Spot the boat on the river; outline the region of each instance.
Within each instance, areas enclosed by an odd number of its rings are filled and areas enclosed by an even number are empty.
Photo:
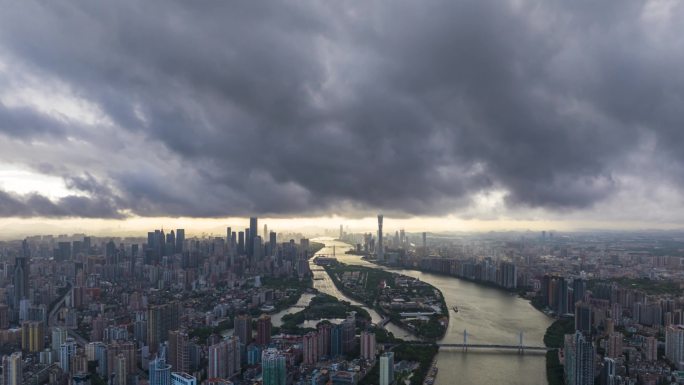
[[[459,311],[458,307],[454,305],[452,308],[453,311],[457,313],[459,312]]]

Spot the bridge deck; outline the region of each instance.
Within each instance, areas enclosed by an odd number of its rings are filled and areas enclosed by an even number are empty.
[[[440,347],[468,348],[489,349],[509,349],[518,350],[522,348],[523,350],[540,351],[546,351],[551,349],[543,346],[530,346],[522,345],[524,346],[514,345],[492,344],[455,344],[446,343],[444,344],[436,344]]]

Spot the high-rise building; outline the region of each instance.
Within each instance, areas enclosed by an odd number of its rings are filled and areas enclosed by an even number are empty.
[[[318,332],[318,342],[319,356],[331,356],[331,343],[332,325],[329,323],[322,323],[317,326]]]
[[[72,357],[76,354],[77,344],[73,338],[68,338],[60,347],[59,359],[59,363],[61,368],[64,373],[70,373],[71,367],[71,361]]]
[[[623,347],[623,341],[624,337],[622,333],[617,332],[609,335],[608,339],[607,350],[607,357],[612,358],[616,358],[622,355]]]
[[[424,258],[428,254],[427,247],[427,234],[428,233],[424,232],[422,234],[422,242],[423,254]]]
[[[644,341],[644,347],[645,359],[650,362],[657,361],[658,353],[658,342],[656,338],[652,336],[648,336]]]
[[[371,361],[375,361],[376,347],[376,338],[375,333],[370,332],[366,331],[362,331],[360,338],[360,357],[367,360]]]
[[[604,360],[600,375],[600,385],[617,385],[616,378],[616,364],[615,360],[611,358],[605,357]]]
[[[243,231],[239,231],[241,232],[238,232],[238,254],[243,255],[246,253],[245,246],[245,234]]]
[[[173,371],[178,372],[189,372],[189,337],[187,333],[180,330],[169,331],[168,348],[167,363],[171,365]]]
[[[343,353],[342,346],[342,326],[339,324],[333,325],[330,331],[330,357],[337,357]]]
[[[254,240],[258,235],[258,221],[256,217],[250,217],[250,221],[249,234],[247,241],[247,248],[248,246],[247,255],[252,258],[254,251]]]
[[[340,327],[341,329],[341,343],[342,353],[347,354],[353,351],[355,346],[355,329],[356,323],[355,312],[351,312],[347,319],[341,323]]]
[[[590,339],[587,339],[580,331],[576,331],[575,334],[569,334],[565,336],[565,343],[564,347],[565,357],[565,363],[564,367],[566,383],[568,385],[594,385],[594,348]]]
[[[302,343],[303,361],[305,365],[311,365],[315,364],[318,360],[319,356],[318,339],[318,332],[310,332],[302,337]]]
[[[262,354],[262,369],[263,385],[287,385],[287,379],[286,360],[285,356],[275,349],[267,349]]]
[[[577,302],[575,305],[575,330],[578,330],[582,332],[586,335],[590,335],[592,330],[592,308],[590,304],[585,302]]]
[[[2,357],[2,377],[1,377],[3,385],[22,385],[22,352],[15,352],[10,355]]]
[[[680,325],[671,325],[666,328],[665,343],[665,355],[668,360],[677,366],[681,371],[684,367],[684,326]]]
[[[27,352],[37,353],[43,350],[44,346],[45,330],[44,323],[39,321],[26,321],[22,323],[22,350],[29,351]]]
[[[586,281],[580,278],[578,278],[573,280],[572,289],[573,287],[573,300],[575,303],[584,300],[584,298],[586,290]]]
[[[208,378],[229,378],[240,372],[241,359],[240,350],[240,343],[238,338],[234,336],[228,339],[222,341],[209,347],[208,362]]]
[[[28,299],[29,297],[29,258],[25,256],[15,257],[14,276],[15,298],[14,307],[18,310],[21,300]]]
[[[377,259],[382,261],[383,259],[384,261],[384,254],[383,233],[383,216],[384,215],[380,214],[377,216],[378,222],[378,236],[377,255]]]
[[[172,372],[171,377],[172,385],[197,385],[197,380],[195,377],[184,372]]]
[[[129,368],[127,368],[127,363],[128,365],[127,359],[125,355],[120,353],[115,357],[114,362],[114,385],[127,385],[128,374]]]
[[[271,318],[269,315],[263,314],[257,320],[257,344],[262,345],[268,345],[271,340],[271,331],[272,327]]]
[[[175,241],[176,243],[175,248],[175,252],[178,253],[182,253],[184,248],[185,236],[185,230],[183,229],[177,229],[176,232],[176,237]]]
[[[162,355],[153,360],[149,364],[149,385],[171,385],[171,366],[167,364],[163,354]]]
[[[557,300],[556,302],[557,306],[556,311],[559,316],[561,316],[568,313],[568,287],[567,282],[564,277],[558,277],[557,282]]]
[[[234,334],[238,337],[241,344],[245,346],[251,343],[252,337],[252,321],[251,316],[245,314],[235,317],[234,324]]]
[[[381,355],[379,362],[380,366],[379,369],[379,385],[388,385],[393,384],[394,380],[394,352],[386,352]]]
[[[177,302],[172,302],[160,305],[153,305],[148,308],[147,327],[147,343],[150,353],[156,353],[159,348],[159,344],[168,340],[168,331],[178,329],[180,322],[181,305]]]

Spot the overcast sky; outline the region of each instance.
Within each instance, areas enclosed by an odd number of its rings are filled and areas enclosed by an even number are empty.
[[[0,218],[0,227],[18,223],[78,223],[85,218],[115,226],[146,218],[217,218],[253,215],[286,218],[324,217],[361,218],[383,211],[387,217],[489,223],[494,227],[566,222],[598,227],[682,227],[684,215],[684,2],[669,0],[631,1],[547,0],[399,1],[121,1],[107,2],[77,1],[5,1],[0,12]]]

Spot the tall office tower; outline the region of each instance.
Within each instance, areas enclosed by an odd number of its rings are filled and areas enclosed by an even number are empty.
[[[162,355],[153,360],[149,364],[149,385],[171,385],[171,366],[167,364],[163,354]]]
[[[616,332],[609,335],[608,340],[607,353],[607,357],[616,358],[622,355],[623,347],[623,341],[624,337],[622,333]]]
[[[193,376],[189,374],[182,372],[173,372],[171,375],[171,379],[172,385],[197,385],[197,379]]]
[[[645,353],[645,359],[650,362],[657,361],[658,353],[658,342],[656,338],[652,336],[650,336],[645,339],[643,349]]]
[[[341,330],[341,343],[342,353],[346,354],[352,352],[355,347],[355,329],[356,321],[355,312],[351,312],[347,319],[340,324]]]
[[[564,368],[566,383],[568,385],[594,385],[594,348],[590,339],[587,339],[580,331],[576,331],[575,334],[570,334],[565,336],[564,353],[565,351],[565,364]]]
[[[243,231],[239,231],[241,232],[238,232],[238,254],[243,255],[245,254],[245,234]]]
[[[236,316],[234,322],[234,333],[239,339],[241,344],[245,346],[250,344],[252,340],[252,321],[251,316],[245,314]]]
[[[180,324],[180,317],[181,307],[178,302],[173,302],[161,305],[153,305],[148,308],[147,323],[147,342],[150,353],[156,353],[159,348],[159,344],[168,340],[168,331],[178,329]]]
[[[126,355],[125,357],[123,354],[118,354],[114,360],[114,385],[127,385],[128,372]]]
[[[173,330],[169,332],[167,361],[171,366],[173,371],[180,372],[189,372],[189,338],[186,332],[179,330]]]
[[[573,301],[574,303],[585,300],[584,299],[584,298],[586,290],[586,281],[582,279],[578,278],[573,280],[572,289],[573,287]]]
[[[267,349],[262,354],[262,369],[263,385],[286,385],[287,380],[286,357],[277,350],[275,349]]]
[[[379,214],[377,217],[378,221],[378,238],[377,255],[377,259],[382,261],[383,259],[384,261],[384,253],[383,232],[383,215]]]
[[[379,385],[391,385],[394,381],[394,352],[387,352],[380,355],[379,381]]]
[[[185,230],[183,229],[177,229],[176,232],[176,239],[175,252],[178,253],[182,253],[184,248],[185,236]]]
[[[329,323],[322,323],[317,327],[318,333],[318,340],[319,356],[331,356],[331,343],[332,325]]]
[[[366,331],[362,331],[360,338],[360,357],[367,360],[371,361],[375,361],[376,345],[376,338],[375,333],[370,332]]]
[[[232,253],[235,254],[237,246],[237,234],[236,232],[232,232],[230,242]]]
[[[268,239],[268,229],[267,224],[264,224],[263,229],[263,234],[262,239]]]
[[[262,260],[263,256],[263,244],[261,236],[257,236],[253,238],[253,245],[252,252],[253,260],[259,261]]]
[[[91,250],[91,237],[85,237],[83,238],[82,249],[86,256],[90,254]]]
[[[257,336],[256,340],[257,344],[262,345],[268,345],[271,340],[271,328],[272,330],[271,318],[269,315],[263,314],[257,319]]]
[[[254,249],[253,248],[254,242],[254,238],[256,238],[258,234],[258,226],[257,222],[258,222],[256,217],[250,217],[250,221],[249,234],[247,242],[248,252],[248,256],[253,256]]]
[[[1,377],[3,385],[22,385],[22,352],[15,352],[10,355],[2,357],[2,377]]]
[[[73,338],[68,338],[60,347],[59,359],[59,363],[61,368],[64,373],[69,373],[71,368],[71,361],[72,357],[76,354],[77,344]]]
[[[678,369],[682,370],[684,367],[684,326],[680,325],[671,325],[666,328],[665,343],[665,355],[668,360],[676,365]]]
[[[585,302],[577,302],[575,305],[575,330],[579,330],[587,335],[591,335],[592,321],[592,308],[590,304]]]
[[[174,230],[170,230],[172,231],[167,235],[166,244],[166,254],[168,255],[172,255],[176,253],[176,236]]]
[[[310,332],[302,337],[302,344],[303,360],[304,364],[309,365],[315,364],[318,360],[319,356],[318,337],[318,333],[314,332]]]
[[[26,256],[15,257],[14,277],[15,297],[14,307],[18,311],[21,300],[29,298],[29,273],[30,269],[29,262],[29,258]]]
[[[231,227],[226,227],[226,241],[229,246],[232,238],[232,231]]]
[[[425,258],[428,254],[427,243],[427,234],[428,233],[424,232],[422,234],[422,254]]]
[[[269,234],[270,255],[271,256],[276,256],[277,250],[277,233],[273,231],[272,230]]]

